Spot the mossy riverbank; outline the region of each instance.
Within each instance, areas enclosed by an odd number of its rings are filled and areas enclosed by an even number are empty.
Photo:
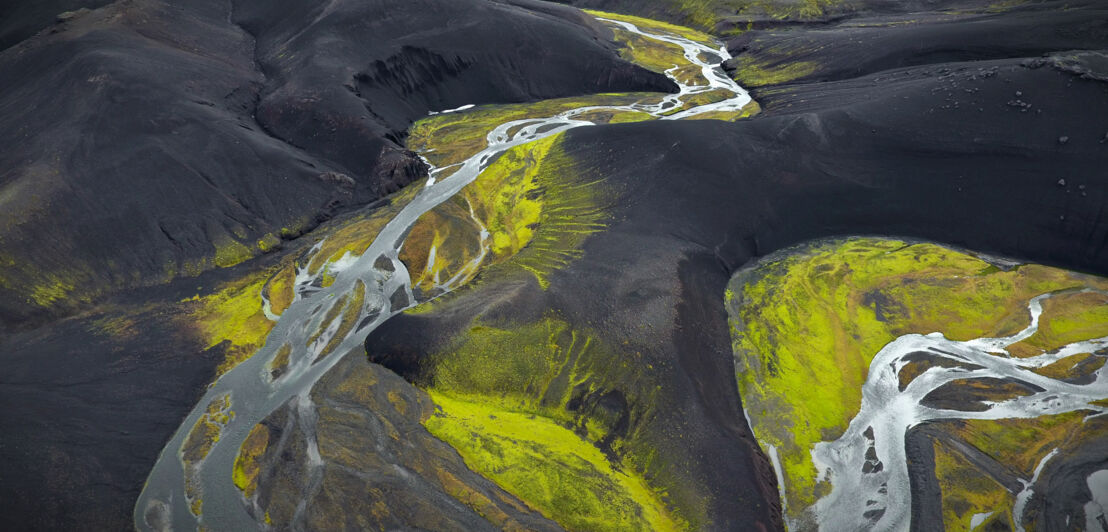
[[[838,439],[858,410],[871,358],[887,343],[903,334],[940,332],[954,340],[1010,335],[1028,325],[1027,301],[1040,294],[1081,287],[1108,288],[1108,280],[1037,265],[1021,265],[1006,272],[973,255],[932,244],[870,238],[859,238],[806,245],[778,255],[734,277],[725,296],[730,318],[738,384],[752,428],[763,448],[772,445],[777,451],[785,481],[784,494],[788,513],[795,518],[830,488],[819,480],[810,452],[814,443]],[[1078,301],[1089,300],[1085,308],[1061,301],[1044,309],[1042,332],[1025,342],[1025,354],[1039,354],[1066,341],[1108,336],[1108,321],[1103,320],[1103,299],[1085,296],[1066,296]],[[1010,422],[981,421],[994,429],[977,428],[960,436],[1005,463],[1016,461],[1019,451],[968,436],[986,431],[1002,441],[1021,441],[1021,431],[1001,430]],[[1019,420],[1015,425],[1052,425],[1051,420]],[[942,461],[944,478],[954,475],[952,461]],[[961,490],[956,484],[948,483],[944,489]],[[1056,330],[1075,331],[1062,336]]]

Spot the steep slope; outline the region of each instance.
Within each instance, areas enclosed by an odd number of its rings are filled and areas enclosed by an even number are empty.
[[[530,383],[521,394],[582,426],[595,423],[609,431],[601,445],[654,480],[682,515],[697,526],[728,528],[760,523],[768,529],[780,526],[775,485],[769,464],[750,438],[731,371],[731,352],[721,295],[731,273],[750,259],[811,238],[840,234],[891,234],[912,236],[1104,274],[1108,272],[1108,224],[1101,214],[1108,183],[1099,170],[1108,159],[1100,126],[1079,117],[1108,112],[1108,85],[1046,64],[1023,66],[1022,60],[936,65],[882,74],[883,83],[867,78],[776,90],[764,115],[734,124],[649,122],[572,130],[561,147],[574,164],[561,170],[603,189],[604,227],[584,239],[580,256],[538,278],[520,267],[515,274],[489,271],[474,285],[417,314],[397,316],[367,339],[369,357],[434,390],[440,379],[468,366],[479,372],[501,367],[516,345],[535,345],[535,328],[554,320],[607,354],[601,370],[584,357],[566,362],[578,380],[570,402],[551,404],[544,384],[551,374],[541,365],[492,387],[499,390],[518,380]],[[1043,101],[1043,113],[1028,113],[1007,104],[1017,89],[1032,91]],[[468,347],[495,330],[505,354]],[[575,350],[555,350],[537,359],[558,363]],[[947,101],[953,91],[974,96],[956,106]],[[551,345],[570,345],[564,336]]]
[[[1,108],[6,112],[0,178],[0,327],[26,327],[86,306],[112,290],[154,284],[237,263],[270,250],[340,211],[381,198],[424,174],[422,162],[397,144],[409,121],[432,110],[474,102],[513,101],[605,91],[672,89],[665,78],[621,61],[603,31],[555,8],[530,11],[524,3],[454,2],[444,9],[411,2],[281,4],[206,2],[177,6],[154,0],[136,0],[85,12],[0,54]],[[260,44],[234,22],[260,32]]]
[[[7,368],[3,381],[3,458],[8,465],[3,491],[3,522],[8,529],[130,528],[134,500],[159,450],[220,365],[249,353],[264,337],[266,321],[257,292],[271,274],[295,272],[294,260],[320,238],[317,224],[358,206],[389,204],[380,198],[424,174],[422,163],[396,142],[407,121],[463,97],[469,101],[513,101],[605,91],[673,89],[665,78],[622,61],[603,30],[570,8],[527,2],[456,1],[441,10],[408,2],[329,4],[338,11],[315,21],[326,5],[295,3],[309,14],[276,21],[299,10],[270,11],[269,3],[195,2],[184,5],[136,0],[81,13],[0,53],[0,110],[3,117],[0,186],[0,351]],[[466,71],[445,69],[435,58],[464,41]],[[265,37],[262,44],[235,22],[292,33]],[[358,26],[390,12],[404,13],[368,33]],[[408,82],[417,83],[432,95],[409,102]],[[366,230],[356,224],[332,243]],[[378,85],[350,91],[363,78]],[[434,52],[404,56],[403,50],[417,48]],[[408,48],[391,44],[402,35]]]

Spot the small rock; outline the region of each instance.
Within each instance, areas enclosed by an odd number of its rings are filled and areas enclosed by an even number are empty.
[[[1061,144],[1065,144],[1069,141],[1069,137],[1067,136],[1060,136],[1058,139],[1058,143]]]
[[[1019,90],[1015,91],[1015,95],[1016,97],[1020,97],[1023,95],[1022,91],[1017,91]]]
[[[81,8],[76,10],[63,12],[58,14],[55,19],[57,23],[63,23],[68,22],[86,14],[91,11],[87,8]]]
[[[1057,183],[1058,185],[1064,187],[1066,184],[1066,180],[1063,178],[1062,178],[1057,181]]]

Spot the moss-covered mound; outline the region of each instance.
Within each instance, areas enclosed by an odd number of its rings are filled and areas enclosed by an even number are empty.
[[[783,493],[788,514],[796,519],[831,487],[822,481],[810,453],[816,442],[837,440],[858,411],[871,360],[884,345],[903,334],[940,332],[955,341],[1014,334],[1028,325],[1027,302],[1036,295],[1074,288],[1108,288],[1108,280],[1038,265],[1023,265],[1005,270],[971,254],[933,244],[884,239],[860,238],[815,243],[783,252],[733,277],[725,296],[730,318],[738,384],[753,431],[764,448],[774,448],[784,480]],[[934,445],[934,473],[942,490],[946,527],[965,527],[974,514],[995,511],[1001,517],[1014,500],[1014,493],[994,494],[998,482],[973,454],[965,465],[967,447],[1029,479],[1042,455],[1072,439],[1090,439],[1105,429],[1097,423],[1081,428],[1081,415],[1066,415],[1030,420],[974,421],[945,421],[930,425],[942,434]],[[1039,332],[1016,346],[1024,356],[1040,354],[1074,341],[1108,336],[1108,297],[1095,293],[1057,296],[1046,303]],[[999,399],[1026,392],[1006,381],[956,381],[938,390],[950,400]],[[1078,355],[1081,359],[1048,369],[1066,378],[1088,375],[1091,356],[1102,364],[1105,353]],[[925,359],[907,365],[900,375],[902,386],[926,370]],[[982,482],[970,481],[972,475],[983,476]]]

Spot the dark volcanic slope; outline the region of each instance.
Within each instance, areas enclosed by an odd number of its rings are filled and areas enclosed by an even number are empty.
[[[1045,2],[1013,6],[1008,11],[976,13],[960,11],[915,13],[893,16],[886,15],[855,18],[841,24],[802,31],[768,30],[747,32],[727,43],[728,50],[734,56],[724,67],[737,70],[735,79],[748,88],[774,83],[841,80],[894,68],[936,63],[1034,56],[1059,50],[1108,48],[1108,6],[1101,2]]]
[[[664,20],[696,28],[719,35],[731,35],[753,29],[817,27],[861,15],[911,13],[948,9],[962,12],[995,10],[1006,3],[989,0],[655,0],[651,1],[631,0],[557,0],[577,7],[632,14]]]
[[[342,208],[371,202],[422,175],[422,163],[396,143],[410,120],[431,110],[471,103],[513,101],[607,91],[666,90],[673,86],[661,76],[623,62],[610,47],[604,32],[567,8],[528,9],[527,2],[495,3],[479,0],[451,2],[194,2],[179,6],[154,0],[133,0],[87,12],[0,53],[0,103],[5,126],[0,131],[0,236],[0,328],[65,313],[117,288],[154,283],[235,263],[273,248],[281,238],[294,237]]]
[[[59,21],[76,15],[82,9],[96,8],[108,4],[112,0],[43,0],[31,2],[16,0],[6,0],[0,4],[0,50],[10,47]]]
[[[150,0],[132,0],[82,13],[0,53],[0,237],[0,358],[7,368],[0,382],[0,458],[4,463],[0,528],[13,530],[128,529],[134,501],[158,453],[224,357],[222,347],[204,353],[173,304],[243,272],[221,268],[274,248],[340,210],[370,202],[419,176],[423,168],[395,142],[409,120],[432,110],[479,102],[512,101],[606,91],[669,90],[666,79],[619,60],[604,32],[570,8],[525,2],[298,2],[276,7],[267,2],[191,2],[178,5]],[[119,320],[114,307],[100,307],[74,318],[45,322],[60,315],[118,298],[154,309],[135,321]],[[173,283],[130,291],[130,287],[164,283]]]
[[[594,395],[616,390],[632,403],[658,384],[657,409],[633,422],[627,432],[671,461],[652,470],[678,502],[703,501],[711,526],[722,529],[779,528],[772,474],[745,426],[735,383],[722,292],[732,272],[752,258],[816,236],[863,233],[912,236],[1101,274],[1108,273],[1108,236],[1105,125],[1085,118],[1108,115],[1108,83],[1083,78],[1037,61],[1003,60],[917,67],[864,78],[775,90],[762,117],[738,123],[655,122],[572,130],[565,144],[583,180],[601,179],[616,192],[609,228],[585,241],[583,258],[551,276],[549,289],[511,293],[503,284],[490,281],[455,297],[436,314],[398,317],[375,332],[366,345],[372,359],[403,369],[420,366],[410,358],[448,344],[469,317],[512,323],[553,312],[578,328],[597,331],[608,345],[624,346],[625,364],[655,368],[648,381],[592,382]],[[1008,102],[1018,98],[1035,103],[1031,110]]]

